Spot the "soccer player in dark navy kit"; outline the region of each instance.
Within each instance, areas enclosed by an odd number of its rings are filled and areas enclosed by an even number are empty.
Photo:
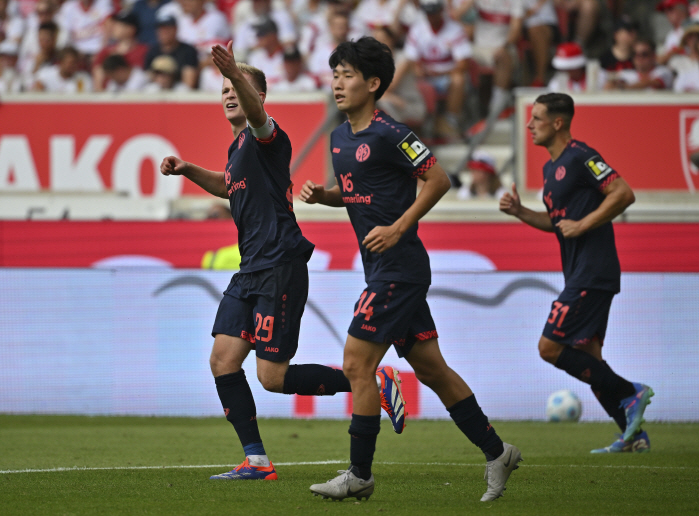
[[[426,299],[431,279],[428,255],[417,233],[418,222],[450,188],[449,178],[429,150],[409,128],[376,109],[376,102],[390,85],[395,69],[392,55],[387,46],[370,37],[364,37],[355,42],[344,42],[335,49],[328,62],[333,71],[332,89],[337,106],[349,119],[333,131],[330,142],[337,185],[328,189],[309,181],[303,187],[299,197],[306,202],[346,208],[358,239],[367,285],[355,305],[344,352],[343,370],[351,383],[353,395],[353,411],[349,432],[351,436],[350,467],[326,483],[310,486],[314,494],[333,499],[369,497],[375,489],[371,468],[380,422],[380,392],[374,379],[374,371],[392,344],[399,356],[407,359],[419,380],[437,394],[460,429],[486,456],[487,490],[481,501],[493,500],[502,495],[509,475],[522,457],[517,447],[502,442],[477,403],[472,391],[460,376],[447,365],[439,349],[437,332]],[[416,199],[417,177],[425,181]]]
[[[289,167],[292,149],[288,136],[265,111],[266,81],[264,73],[249,65],[236,63],[229,42],[227,50],[218,45],[212,48],[212,59],[224,76],[221,99],[225,116],[230,122],[234,139],[228,150],[228,161],[224,172],[207,170],[173,156],[166,157],[160,166],[164,175],[181,174],[213,195],[229,199],[232,216],[238,229],[238,240],[241,257],[240,272],[234,275],[221,301],[212,332],[215,339],[210,359],[210,365],[226,418],[234,426],[246,455],[245,461],[232,471],[210,477],[214,479],[254,479],[277,480],[277,474],[265,451],[258,429],[255,404],[242,364],[252,349],[256,351],[258,379],[266,390],[288,394],[327,395],[350,391],[350,383],[340,370],[316,364],[288,365],[297,349],[301,318],[308,295],[308,279],[307,262],[315,248],[302,234],[295,219]]]
[[[534,211],[522,206],[515,186],[500,199],[500,210],[521,220],[534,228],[555,233],[560,245],[565,283],[564,290],[553,304],[539,343],[539,351],[541,358],[589,385],[605,410],[621,428],[623,435],[608,447],[592,450],[592,453],[639,452],[650,451],[648,435],[641,429],[644,411],[654,393],[649,386],[630,382],[615,373],[601,356],[612,299],[620,290],[620,268],[611,221],[635,201],[635,197],[630,187],[597,151],[571,137],[571,124],[574,113],[574,100],[566,94],[550,93],[538,97],[533,105],[531,118],[527,126],[535,145],[546,147],[552,159],[543,167],[545,211]]]

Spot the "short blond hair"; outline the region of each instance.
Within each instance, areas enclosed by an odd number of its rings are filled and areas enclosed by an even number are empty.
[[[253,66],[246,63],[237,63],[237,66],[241,72],[248,75],[253,79],[254,85],[257,87],[258,91],[262,92],[266,94],[267,90],[267,86],[266,77],[263,71]]]

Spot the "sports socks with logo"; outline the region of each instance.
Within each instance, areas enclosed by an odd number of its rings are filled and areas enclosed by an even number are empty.
[[[607,397],[619,404],[622,399],[634,395],[636,391],[632,383],[619,376],[605,363],[585,352],[565,345],[554,366],[563,370],[572,376],[590,385],[595,392],[600,392],[601,396]]]
[[[256,407],[252,393],[243,369],[240,371],[215,377],[216,388],[227,420],[233,425],[243,447],[248,455],[247,449],[250,449],[253,455],[265,455],[264,449],[258,428],[256,417]],[[251,447],[249,445],[260,445]]]
[[[284,378],[283,393],[288,394],[311,395],[333,395],[339,392],[351,392],[350,382],[344,375],[342,370],[316,364],[302,364],[300,365],[290,365],[288,368]]]
[[[371,467],[375,450],[377,437],[380,430],[380,415],[372,416],[367,416],[352,414],[351,424],[348,431],[351,436],[350,456],[351,468],[353,473],[364,480],[368,480],[371,476]]]
[[[447,408],[447,409],[458,428],[463,432],[470,441],[481,449],[485,455],[487,461],[493,460],[500,456],[504,451],[504,447],[502,441],[497,434],[478,404],[475,395],[472,395]]]

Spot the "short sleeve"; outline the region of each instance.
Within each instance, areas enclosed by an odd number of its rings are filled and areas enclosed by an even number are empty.
[[[409,127],[401,124],[394,126],[400,130],[386,131],[384,138],[388,147],[386,150],[387,156],[390,156],[391,163],[403,173],[411,177],[416,178],[421,176],[428,170],[435,165],[437,160],[430,150]],[[375,120],[381,122],[380,117]]]
[[[581,154],[582,166],[582,177],[584,182],[590,186],[600,191],[604,190],[610,183],[620,176],[595,150],[589,148],[589,152]]]

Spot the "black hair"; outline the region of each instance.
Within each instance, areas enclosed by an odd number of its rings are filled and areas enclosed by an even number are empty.
[[[59,29],[58,25],[53,21],[47,21],[41,23],[38,28],[40,30],[48,30],[52,32],[56,33],[60,30]]]
[[[365,80],[376,77],[380,80],[380,84],[375,93],[375,100],[379,100],[392,81],[395,71],[395,65],[390,47],[372,37],[363,37],[356,41],[347,41],[338,45],[329,58],[329,64],[331,69],[342,63],[351,66],[356,70],[361,73]]]
[[[107,72],[113,72],[119,69],[126,68],[130,68],[129,64],[124,56],[120,54],[112,54],[106,58],[102,64],[102,68]]]
[[[573,98],[569,95],[564,93],[547,93],[536,98],[535,103],[544,105],[547,109],[547,113],[551,116],[559,115],[567,119],[569,125],[571,123],[575,111]]]
[[[635,46],[639,44],[642,44],[648,47],[654,55],[656,52],[657,46],[655,42],[653,40],[645,38],[640,38],[634,43],[634,47]]]

